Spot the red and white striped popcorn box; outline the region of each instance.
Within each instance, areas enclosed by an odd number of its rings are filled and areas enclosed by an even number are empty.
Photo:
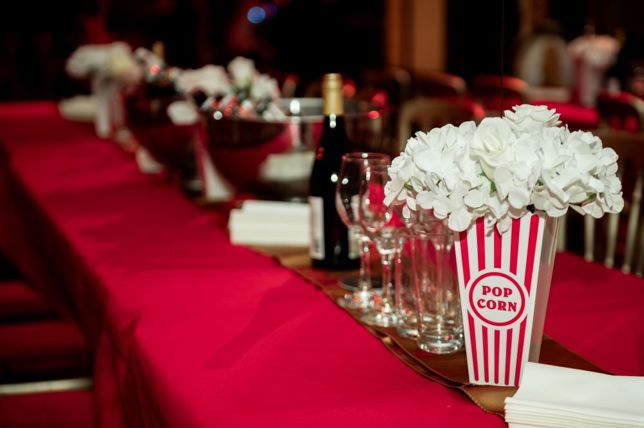
[[[484,219],[480,218],[466,231],[460,232],[456,248],[456,255],[469,377],[471,383],[504,386],[519,386],[522,369],[527,361],[530,347],[541,254],[545,225],[544,217],[529,213],[518,219],[514,219],[509,230],[501,235],[496,228],[486,235]]]

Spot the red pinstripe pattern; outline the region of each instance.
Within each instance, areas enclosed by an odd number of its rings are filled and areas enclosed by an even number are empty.
[[[513,333],[513,329],[507,329],[506,346],[506,355],[505,378],[505,384],[510,386],[510,371],[511,353]]]
[[[468,313],[468,318],[470,337],[471,352],[472,356],[474,376],[475,381],[479,381],[478,362],[477,353],[476,338],[475,323],[472,315]]]
[[[516,386],[518,386],[521,372],[521,363],[523,354],[524,338],[526,327],[526,320],[525,317],[521,324],[519,334],[517,352],[515,375],[514,384]]]

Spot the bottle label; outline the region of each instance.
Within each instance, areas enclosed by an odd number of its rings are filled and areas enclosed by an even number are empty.
[[[325,259],[324,234],[324,223],[323,202],[323,198],[319,197],[311,196],[309,197],[310,215],[310,230],[311,236],[310,255],[312,259],[321,260]]]

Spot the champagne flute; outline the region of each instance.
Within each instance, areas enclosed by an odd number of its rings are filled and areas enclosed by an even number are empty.
[[[390,161],[390,156],[381,153],[355,152],[343,155],[336,191],[336,207],[341,219],[349,229],[352,238],[359,241],[361,261],[359,274],[356,288],[353,292],[349,293],[338,299],[338,305],[350,309],[366,309],[371,306],[374,293],[372,286],[370,265],[371,261],[369,252],[370,238],[364,233],[359,221],[358,211],[360,186],[365,168],[374,165],[388,165]],[[354,278],[344,278],[340,281],[347,282]]]
[[[385,204],[385,185],[389,181],[388,166],[375,165],[364,169],[364,174],[361,182],[359,202],[359,221],[364,231],[375,243],[381,257],[382,267],[382,281],[383,293],[381,303],[378,308],[367,312],[361,317],[362,321],[369,325],[384,327],[396,326],[399,320],[393,299],[392,267],[396,250],[396,227],[393,221],[392,208]]]

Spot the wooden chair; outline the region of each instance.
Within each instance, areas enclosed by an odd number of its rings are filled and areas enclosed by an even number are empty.
[[[490,115],[498,115],[503,111],[509,109],[515,105],[529,103],[529,85],[524,81],[518,78],[509,76],[487,75],[478,75],[473,78],[472,85],[470,90],[472,98],[483,106]]]
[[[284,98],[292,98],[296,96],[296,93],[300,79],[296,74],[291,73],[286,75],[283,79],[280,79],[281,83],[280,87],[281,91],[281,96]]]
[[[424,72],[416,75],[415,78],[416,94],[420,96],[444,98],[463,98],[467,93],[467,85],[464,79],[456,75],[439,72]]]
[[[359,99],[367,99],[361,94],[372,94],[378,91],[383,91],[387,94],[388,100],[388,104],[397,106],[412,98],[413,94],[413,88],[411,74],[403,68],[397,67],[384,67],[386,68],[368,69],[362,73],[360,89],[358,96]]]
[[[596,220],[589,215],[583,216],[583,254],[585,259],[590,261],[603,259],[604,265],[610,268],[615,267],[617,261],[621,261],[621,270],[626,273],[634,273],[640,276],[644,273],[644,224],[641,207],[644,184],[644,136],[614,131],[604,130],[596,133],[602,139],[604,147],[612,147],[619,156],[619,172],[622,180],[625,203],[624,211],[619,214],[609,214],[600,220]],[[566,230],[570,217],[565,216],[561,225],[558,249],[567,249]],[[601,236],[598,232],[600,226],[604,229],[605,235]]]
[[[400,110],[397,142],[399,146],[394,152],[402,150],[408,138],[412,136],[416,131],[420,130],[427,131],[434,127],[450,124],[457,126],[461,123],[469,120],[480,121],[485,115],[484,109],[479,105],[467,100],[456,100],[436,99],[424,97],[417,97],[403,104]]]
[[[620,130],[635,133],[644,131],[644,100],[632,94],[625,92],[605,90],[599,93],[597,100],[597,108],[603,126],[615,130]]]

